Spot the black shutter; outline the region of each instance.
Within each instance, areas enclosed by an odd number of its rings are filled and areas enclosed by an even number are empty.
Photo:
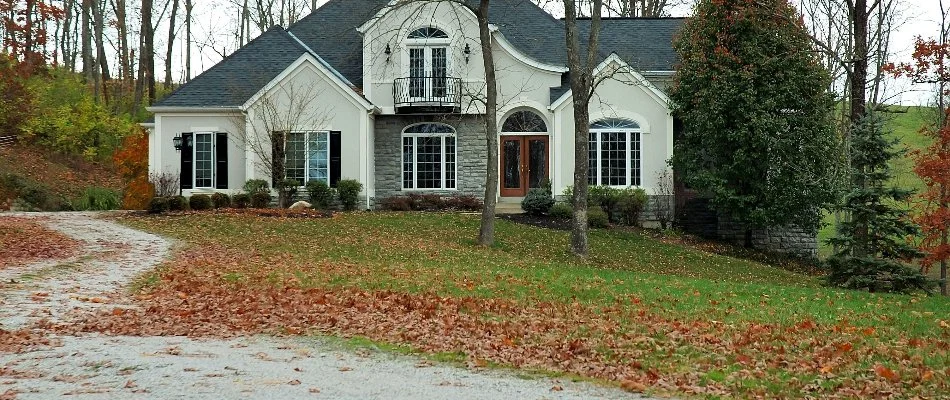
[[[194,171],[193,164],[193,157],[194,135],[190,132],[181,133],[182,138],[180,176],[180,187],[183,189],[193,189],[193,175]]]
[[[330,178],[330,187],[336,187],[338,182],[341,178],[341,131],[331,131],[329,135],[329,156]]]
[[[228,147],[227,132],[217,132],[216,135],[215,151],[216,161],[215,180],[216,178],[215,188],[220,189],[228,189]]]

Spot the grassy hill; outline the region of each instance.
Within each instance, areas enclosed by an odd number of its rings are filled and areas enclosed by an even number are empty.
[[[888,114],[888,126],[891,130],[891,137],[898,139],[901,145],[907,148],[908,154],[891,162],[894,174],[892,183],[899,187],[908,188],[920,191],[924,189],[924,184],[913,171],[914,162],[909,152],[923,149],[932,143],[930,139],[919,131],[927,120],[934,118],[935,109],[931,107],[909,106],[894,106]],[[826,226],[819,232],[819,250],[820,256],[825,257],[831,253],[831,247],[823,242],[834,235],[834,218],[830,214],[825,217]]]
[[[109,165],[88,161],[78,156],[56,153],[40,146],[21,144],[0,146],[0,211],[10,209],[16,198],[27,201],[33,208],[52,211],[70,209],[74,200],[90,187],[98,187],[121,191],[122,181]]]

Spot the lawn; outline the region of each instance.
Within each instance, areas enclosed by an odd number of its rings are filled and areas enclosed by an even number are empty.
[[[120,218],[126,224],[181,240],[183,247],[158,272],[142,278],[136,288],[146,310],[137,314],[122,312],[91,317],[80,329],[129,334],[201,334],[258,333],[311,334],[359,337],[444,358],[448,354],[476,365],[498,365],[587,377],[654,394],[713,398],[882,396],[887,391],[906,397],[947,392],[950,301],[938,297],[881,295],[822,288],[816,278],[749,261],[712,254],[661,242],[634,232],[594,231],[591,237],[592,255],[583,262],[565,252],[568,233],[498,221],[498,245],[488,249],[474,246],[478,217],[458,214],[344,213],[328,219],[290,219],[221,213],[154,217],[134,216]]]

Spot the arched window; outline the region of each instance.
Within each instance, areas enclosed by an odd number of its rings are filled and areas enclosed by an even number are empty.
[[[434,27],[421,27],[409,33],[408,38],[411,39],[447,39],[448,37],[446,33],[439,29]]]
[[[434,27],[421,27],[410,32],[405,43],[408,50],[409,57],[408,62],[408,96],[417,101],[445,98],[448,94],[449,59],[448,54],[449,36],[443,31]]]
[[[502,125],[502,132],[511,133],[531,132],[544,133],[548,132],[544,119],[539,115],[532,111],[525,110],[523,111],[518,111],[513,113],[506,119]]]
[[[452,126],[439,123],[421,123],[405,127],[402,136],[402,175],[403,189],[456,189],[456,165],[456,131]]]
[[[621,186],[641,186],[641,129],[639,124],[633,121],[615,118],[608,118],[596,121],[590,125],[589,152],[589,184],[594,185]]]

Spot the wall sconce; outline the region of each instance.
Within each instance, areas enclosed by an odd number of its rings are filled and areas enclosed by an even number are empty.
[[[385,56],[386,54],[386,61],[389,62],[391,58],[392,51],[390,46],[388,43],[384,51]]]
[[[471,49],[468,43],[466,43],[463,51],[465,58],[466,63],[468,63],[470,58],[471,53]]]
[[[181,151],[183,139],[182,136],[178,135],[180,136],[173,137],[173,144],[176,151]]]

